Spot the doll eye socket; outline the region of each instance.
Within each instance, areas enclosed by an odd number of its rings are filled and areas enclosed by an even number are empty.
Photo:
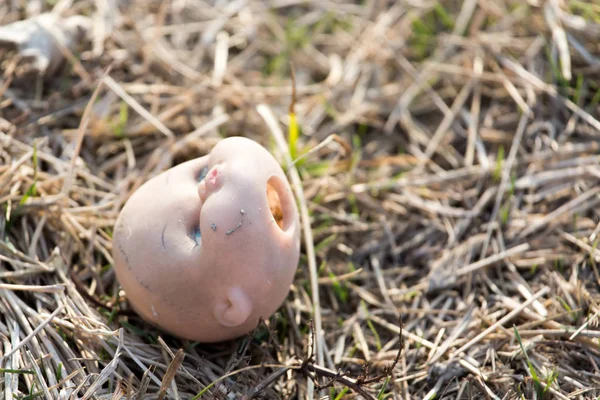
[[[190,235],[191,239],[195,242],[195,246],[199,246],[201,244],[202,238],[202,237],[199,224],[198,226],[197,224],[192,230],[190,233]]]
[[[197,177],[197,181],[200,182],[205,178],[207,174],[209,169],[208,166],[204,166],[206,167],[202,168],[200,172]]]

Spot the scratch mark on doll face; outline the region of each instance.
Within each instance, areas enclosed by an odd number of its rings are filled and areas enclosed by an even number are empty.
[[[161,242],[162,246],[166,251],[165,238],[165,231],[167,226],[166,222],[162,230],[161,235]]]
[[[244,221],[243,217],[245,216],[246,212],[242,209],[240,209],[241,220],[240,221],[235,228],[231,229],[226,232],[226,236],[228,237],[234,233],[242,227]]]

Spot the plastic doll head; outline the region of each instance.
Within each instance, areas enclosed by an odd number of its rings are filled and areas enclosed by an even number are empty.
[[[256,327],[261,317],[266,319],[279,308],[289,291],[298,264],[300,245],[300,229],[297,207],[285,174],[270,153],[254,141],[239,137],[221,140],[207,156],[180,164],[151,179],[139,188],[126,203],[117,220],[113,240],[113,253],[117,277],[134,309],[146,320],[179,337],[202,342],[223,341],[243,335]]]

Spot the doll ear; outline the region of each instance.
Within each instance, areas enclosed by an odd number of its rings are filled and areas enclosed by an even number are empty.
[[[229,289],[225,300],[218,303],[213,310],[215,317],[220,324],[227,327],[235,327],[243,324],[250,316],[252,312],[252,305],[251,300],[247,293],[240,287],[234,287]]]

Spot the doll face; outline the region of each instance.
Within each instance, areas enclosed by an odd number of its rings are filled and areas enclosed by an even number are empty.
[[[261,317],[266,318],[277,309],[289,291],[299,256],[299,229],[296,206],[285,176],[276,162],[265,149],[248,139],[232,138],[221,141],[207,156],[183,163],[153,178],[137,190],[126,204],[116,224],[113,247],[117,276],[134,308],[145,318],[180,336],[201,341],[225,340],[251,330]]]

